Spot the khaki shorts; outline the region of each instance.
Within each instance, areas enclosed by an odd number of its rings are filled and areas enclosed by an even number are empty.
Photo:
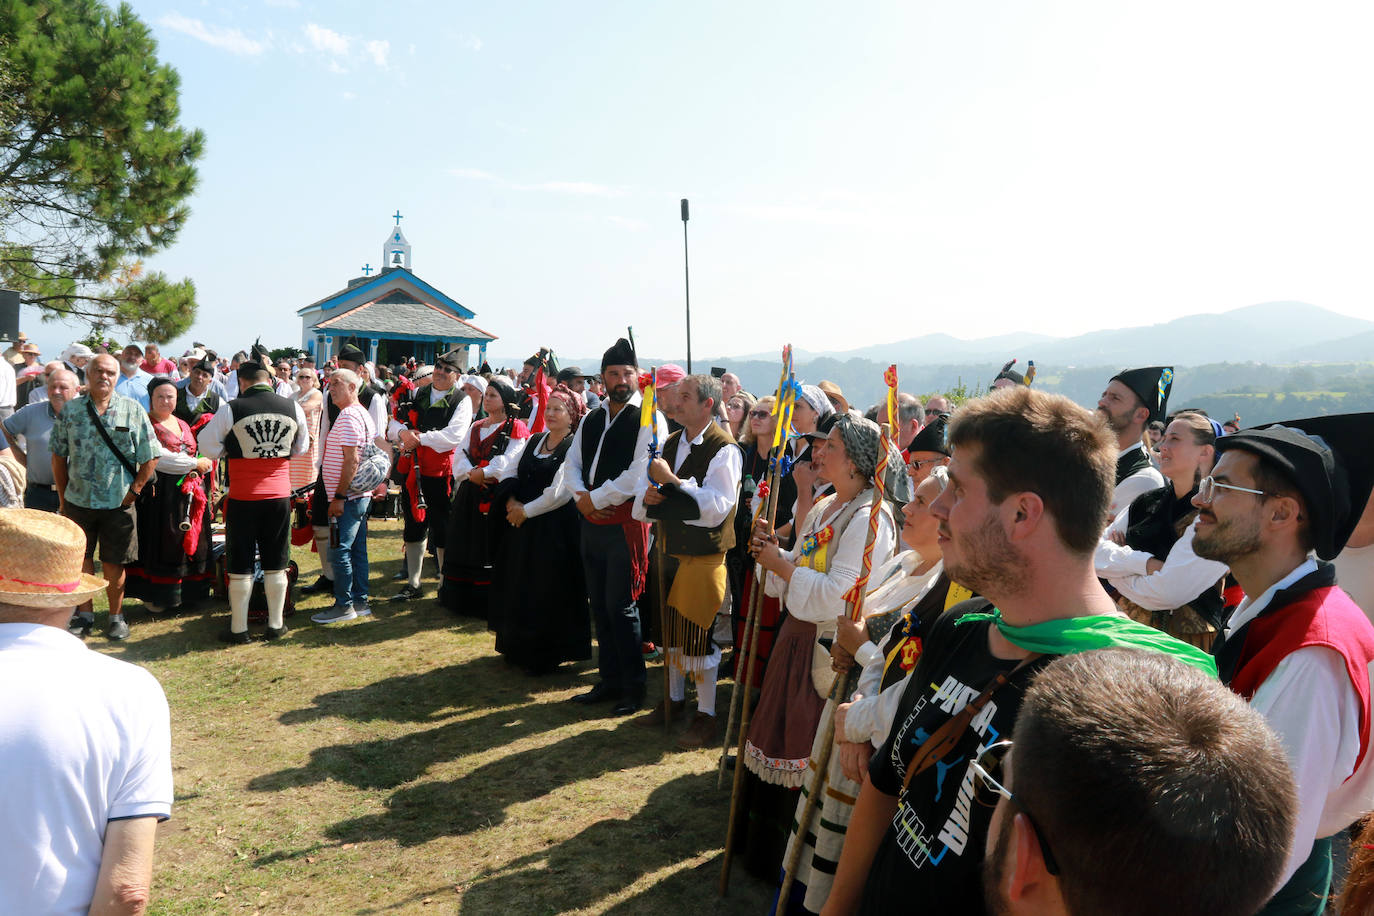
[[[81,527],[86,536],[85,557],[92,560],[98,543],[102,563],[126,565],[138,560],[138,545],[135,510],[133,506],[104,509],[91,509],[66,502],[64,514]]]

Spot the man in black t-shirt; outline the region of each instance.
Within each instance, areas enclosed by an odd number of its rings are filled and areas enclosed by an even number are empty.
[[[948,467],[949,485],[930,508],[937,518],[946,572],[984,598],[957,605],[937,623],[906,686],[887,741],[870,762],[869,780],[859,795],[826,913],[911,911],[944,914],[983,914],[980,872],[991,809],[973,803],[970,761],[987,747],[1010,736],[1026,681],[1049,660],[1011,642],[1002,630],[1091,615],[1120,615],[1095,577],[1091,557],[1112,497],[1116,449],[1101,419],[1064,398],[1019,386],[967,403],[956,415],[948,431],[954,457]],[[954,728],[951,745],[941,752],[925,742],[967,708],[978,710]],[[958,623],[968,611],[991,610],[995,604],[1002,618]],[[969,705],[1000,677],[1007,678],[979,704]]]

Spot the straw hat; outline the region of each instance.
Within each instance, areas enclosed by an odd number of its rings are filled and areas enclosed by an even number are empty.
[[[86,601],[107,587],[106,580],[82,572],[85,540],[84,532],[74,521],[53,513],[31,509],[0,509],[0,603],[29,607],[73,607]]]

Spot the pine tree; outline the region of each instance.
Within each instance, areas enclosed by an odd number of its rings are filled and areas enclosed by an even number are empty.
[[[175,283],[159,272],[144,272],[142,259],[172,244],[190,212],[185,203],[196,184],[195,163],[203,150],[204,134],[179,125],[178,76],[170,66],[158,62],[151,32],[124,3],[114,10],[97,0],[0,0],[0,284],[20,291],[23,302],[41,307],[45,320],[73,316],[96,325],[128,328],[136,339],[162,342],[189,328],[195,316],[195,287],[188,278]]]

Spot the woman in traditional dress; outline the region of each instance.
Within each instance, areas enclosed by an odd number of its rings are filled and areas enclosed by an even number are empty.
[[[1142,494],[1117,515],[1100,542],[1095,558],[1096,571],[1115,591],[1118,606],[1132,618],[1165,631],[1203,649],[1209,648],[1221,620],[1223,605],[1220,585],[1229,570],[1224,564],[1198,557],[1192,547],[1197,509],[1191,504],[1201,478],[1209,473],[1214,459],[1215,428],[1208,417],[1186,410],[1172,418],[1159,445],[1159,470],[1167,479],[1166,486]]]
[[[750,725],[743,762],[756,782],[751,786],[746,865],[751,872],[770,881],[777,878],[790,825],[823,707],[833,679],[828,653],[817,645],[818,637],[834,635],[837,617],[845,612],[845,596],[860,572],[872,511],[880,512],[872,554],[875,565],[891,557],[895,542],[894,520],[886,503],[873,507],[872,489],[879,448],[886,448],[876,423],[848,414],[840,415],[827,437],[812,444],[812,461],[836,492],[820,500],[802,521],[793,550],[782,552],[761,524],[755,528],[752,545],[760,565],[767,571],[766,591],[781,597],[786,611]],[[906,472],[898,456],[892,471],[901,476]]]
[[[547,432],[531,437],[517,464],[502,472],[495,494],[496,504],[504,506],[511,529],[505,532],[496,571],[495,604],[501,609],[495,647],[512,663],[535,675],[551,672],[563,661],[579,661],[591,658],[591,625],[581,558],[579,516],[570,491],[554,482],[586,407],[581,396],[561,382],[550,393],[544,413]]]
[[[497,544],[507,524],[504,511],[493,512],[493,485],[502,472],[517,465],[530,434],[526,424],[513,415],[518,393],[504,376],[493,376],[483,396],[483,405],[487,416],[479,422],[473,421],[467,445],[452,463],[456,488],[448,521],[443,579],[438,596],[441,603],[455,613],[487,619],[491,626],[495,623],[490,617],[490,589]]]
[[[141,599],[146,609],[154,613],[177,610],[185,603],[208,596],[213,580],[211,556],[211,509],[203,478],[213,466],[211,459],[197,456],[197,443],[188,423],[173,415],[177,402],[177,389],[174,380],[160,376],[148,382],[150,420],[162,449],[153,485],[144,488],[136,503],[137,534],[139,547],[139,561],[127,567],[126,596]]]
[[[300,405],[305,416],[310,435],[310,447],[307,453],[290,458],[290,476],[292,489],[297,490],[313,485],[316,479],[319,445],[317,441],[321,414],[324,407],[324,397],[318,385],[318,379],[313,368],[303,367],[296,373],[296,383],[299,389],[294,398]]]
[[[886,739],[907,675],[911,672],[932,626],[945,609],[974,595],[967,589],[952,582],[943,570],[937,520],[928,509],[948,484],[945,467],[936,467],[917,489],[913,500],[905,505],[901,542],[907,549],[871,572],[861,622],[840,616],[832,655],[837,671],[860,665],[856,688],[835,715],[834,741],[820,806],[812,815],[786,913],[819,913],[828,896],[846,832],[870,755]],[[825,734],[818,731],[808,763],[806,786],[811,785]],[[802,792],[796,813],[799,820],[808,795]],[[830,700],[821,720],[832,713]]]
[[[743,681],[748,658],[744,653],[749,599],[753,589],[755,566],[749,547],[754,512],[767,496],[766,483],[771,475],[769,459],[776,427],[773,411],[776,399],[770,395],[761,399],[750,409],[740,447],[743,451],[740,499],[735,518],[736,546],[727,552],[726,561],[732,592],[736,650],[732,661],[736,681]],[[766,664],[781,617],[781,604],[776,596],[759,595],[752,687],[761,685]],[[774,529],[790,533],[797,490],[790,465],[787,472],[779,476]]]

